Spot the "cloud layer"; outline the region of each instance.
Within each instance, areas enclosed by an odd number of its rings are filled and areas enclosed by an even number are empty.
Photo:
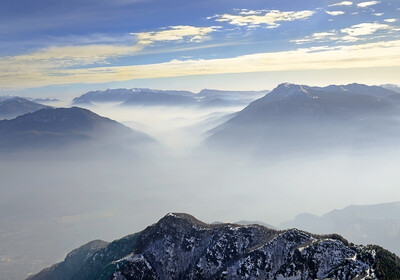
[[[136,36],[138,41],[138,45],[151,45],[156,42],[178,41],[187,39],[191,42],[197,42],[204,41],[210,33],[214,32],[220,28],[219,26],[202,27],[186,26],[180,25],[182,26],[172,26],[163,30],[157,31],[146,32],[138,33],[130,33]]]
[[[263,10],[241,10],[240,14],[225,14],[213,16],[217,22],[226,22],[232,25],[241,26],[249,26],[251,27],[264,26],[268,28],[275,28],[280,26],[280,22],[285,22],[298,20],[302,20],[310,18],[315,12],[310,10],[296,11]]]
[[[317,42],[330,42],[334,41],[343,42],[355,42],[363,40],[370,40],[375,38],[372,36],[380,32],[379,37],[387,35],[391,35],[395,32],[399,31],[397,27],[394,27],[384,23],[372,22],[374,23],[362,23],[338,30],[331,30],[327,32],[315,33],[314,32],[311,36],[307,36],[304,38],[291,41],[297,44],[301,44]]]
[[[24,64],[19,64],[18,71],[14,68],[7,72],[7,67],[1,66],[0,84],[4,87],[37,87],[52,84],[91,83],[97,83],[148,78],[177,77],[181,76],[255,72],[276,71],[310,70],[315,69],[333,69],[367,67],[387,67],[400,65],[400,40],[394,41],[347,46],[319,47],[303,48],[291,51],[263,53],[239,56],[233,58],[202,60],[173,60],[168,62],[144,65],[84,68],[80,69],[63,69],[41,68],[35,71],[31,68],[24,70]],[[322,37],[330,35],[322,34],[318,35]]]
[[[379,4],[381,2],[379,1],[369,1],[365,2],[362,2],[357,4],[357,6],[363,8]]]
[[[50,43],[26,49],[25,53],[5,56],[0,56],[0,90],[65,84],[114,82],[148,78],[175,77],[195,75],[269,71],[281,71],[359,67],[366,64],[372,67],[381,65],[390,66],[400,66],[395,59],[389,61],[381,55],[384,45],[369,45],[373,42],[381,44],[397,42],[400,32],[395,15],[379,1],[366,1],[357,3],[352,1],[331,1],[332,4],[322,7],[294,8],[289,10],[279,9],[234,9],[229,12],[214,15],[215,11],[196,20],[196,25],[189,25],[190,20],[174,20],[175,25],[144,27],[140,31],[134,30],[110,36],[106,31],[97,36],[90,35],[63,34],[64,42],[55,40]],[[362,46],[374,47],[376,52],[367,62]],[[340,59],[347,47],[354,59]],[[310,44],[305,48],[299,48],[299,44]],[[339,56],[337,60],[331,60],[331,57]],[[307,25],[300,22],[307,20]],[[392,44],[388,49],[393,50]]]
[[[352,6],[353,4],[353,2],[349,1],[344,1],[342,2],[341,2],[329,5],[329,7],[340,6]]]
[[[345,14],[345,12],[341,11],[326,11],[327,14],[333,16],[337,16]]]

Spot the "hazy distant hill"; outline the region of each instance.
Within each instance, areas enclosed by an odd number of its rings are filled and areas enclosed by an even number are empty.
[[[17,97],[9,97],[11,98],[6,98],[2,100],[0,100],[0,119],[12,119],[16,117],[21,115],[39,110],[48,107],[48,106],[43,105],[23,98]]]
[[[128,105],[151,106],[175,106],[194,105],[197,101],[192,93],[184,91],[168,91],[150,90],[142,89],[135,92],[129,96],[127,100],[122,105]]]
[[[381,141],[391,141],[395,143],[400,135],[400,125],[396,119],[400,112],[397,103],[393,101],[398,94],[392,91],[378,87],[372,87],[356,84],[344,86],[313,87],[286,83],[280,85],[272,91],[249,105],[230,120],[211,131],[211,135],[205,143],[218,148],[252,149],[258,153],[284,151],[294,151],[304,148],[311,148],[315,149],[336,146],[360,147]]]
[[[316,235],[294,229],[283,231],[278,231],[257,225],[243,226],[232,224],[206,224],[187,214],[170,213],[155,224],[138,233],[113,242],[95,252],[90,251],[83,261],[80,253],[87,245],[74,251],[80,261],[74,261],[70,255],[65,261],[30,278],[30,280],[52,280],[56,279],[93,280],[111,279],[116,280],[149,279],[294,279],[374,279],[387,280],[400,279],[400,258],[377,246],[361,246],[350,244],[339,235]],[[64,270],[69,277],[57,278],[58,273]],[[65,263],[76,263],[74,267],[68,267]]]
[[[389,84],[383,84],[385,85],[381,85],[381,87],[394,91],[400,93],[400,87],[399,85]]]
[[[253,101],[263,96],[269,92],[267,91],[229,91],[206,89],[202,89],[196,96],[201,102],[200,106],[203,108],[217,107],[236,106],[240,106],[247,105]]]
[[[104,91],[91,91],[73,99],[73,104],[76,105],[82,104],[83,105],[89,105],[97,102],[101,103],[110,102],[115,102],[124,103],[127,105],[154,105],[165,105],[169,105],[175,101],[178,102],[178,106],[182,101],[190,102],[194,101],[193,97],[193,93],[186,91],[172,91],[156,90],[141,88],[135,88],[133,89],[108,89]]]
[[[124,143],[128,142],[132,144],[136,144],[150,142],[155,142],[151,138],[143,133],[135,131],[117,122],[107,118],[102,117],[88,110],[76,107],[70,108],[46,108],[20,116],[14,119],[0,121],[0,148],[2,152],[16,151],[38,149],[47,150],[86,142],[90,143],[92,148],[96,148],[95,144],[99,145],[107,143],[113,145],[107,148],[117,147]]]
[[[126,89],[108,89],[104,91],[91,91],[73,99],[72,103],[74,104],[72,105],[88,105],[93,103],[91,102],[123,102],[127,100],[132,93],[132,90]]]
[[[221,107],[232,106],[244,106],[267,93],[267,91],[226,91],[205,89],[196,94],[188,91],[172,90],[159,90],[140,88],[135,88],[133,89],[110,89],[103,91],[92,91],[84,94],[79,97],[74,98],[73,103],[75,105],[92,105],[95,103],[113,102],[131,106],[191,106],[201,108]]]
[[[303,214],[299,215],[292,221],[281,224],[280,228],[292,228],[294,227],[317,233],[326,233],[335,232],[342,235],[346,238],[353,242],[365,244],[377,244],[385,248],[390,250],[400,256],[400,202],[373,205],[357,206],[350,206],[340,210],[334,210],[320,217],[310,214]]]
[[[231,99],[250,98],[255,98],[263,96],[269,92],[267,91],[236,91],[222,90],[206,89],[202,89],[197,95],[198,97],[205,98],[224,98]]]
[[[60,100],[55,98],[28,98],[28,100],[30,100],[34,102],[43,103],[53,103],[60,102]]]

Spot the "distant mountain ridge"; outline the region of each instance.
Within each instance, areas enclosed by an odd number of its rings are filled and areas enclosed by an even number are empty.
[[[0,119],[12,119],[16,117],[24,114],[29,113],[45,108],[49,107],[48,106],[40,104],[36,102],[26,99],[19,97],[8,97],[1,100],[0,101]]]
[[[313,148],[317,149],[338,146],[369,145],[368,141],[385,143],[387,141],[398,142],[400,125],[396,117],[400,115],[399,105],[397,101],[399,94],[390,90],[375,86],[371,87],[366,85],[354,84],[342,86],[314,87],[284,83],[263,97],[254,101],[228,121],[212,130],[205,144],[217,148],[254,149],[256,153],[268,152],[297,150]]]
[[[155,90],[143,88],[124,89],[109,89],[102,91],[101,90],[88,92],[80,96],[73,99],[73,104],[77,105],[82,104],[91,104],[94,102],[125,102],[129,99],[137,95],[152,94],[164,94],[167,96],[184,96],[188,97],[193,95],[193,93],[186,91],[177,91],[159,90]]]
[[[196,94],[190,91],[174,90],[158,90],[143,88],[135,88],[131,89],[108,89],[104,91],[91,91],[73,99],[73,105],[93,105],[93,103],[116,102],[131,106],[135,105],[140,106],[197,106],[201,108],[224,106],[234,106],[245,105],[267,93],[267,91],[226,91],[205,89]]]
[[[25,114],[14,119],[0,121],[0,149],[4,152],[40,149],[47,150],[90,141],[94,144],[97,144],[109,142],[111,144],[115,141],[114,145],[123,141],[128,141],[132,143],[138,143],[155,142],[152,138],[140,132],[135,131],[113,120],[98,115],[86,109],[75,107],[70,108],[45,108],[31,113]]]
[[[400,87],[399,85],[389,84],[383,84],[385,85],[381,85],[379,86],[396,92],[400,93]]]
[[[294,227],[317,233],[322,233],[337,232],[353,242],[368,244],[377,244],[386,248],[399,255],[400,255],[400,202],[371,205],[356,205],[347,207],[343,209],[332,211],[319,217],[311,214],[303,214],[296,216],[294,220],[280,224],[280,228],[290,228]]]
[[[196,99],[192,93],[184,91],[165,91],[141,89],[136,91],[135,91],[124,101],[123,105],[129,105],[152,106],[172,106],[193,105],[196,103]]]
[[[340,118],[357,116],[360,114],[375,112],[383,113],[390,109],[394,109],[392,104],[385,102],[384,98],[397,93],[378,87],[372,87],[356,84],[352,84],[345,86],[329,86],[324,88],[284,83],[280,85],[267,95],[253,102],[234,118],[238,119],[250,119],[253,121],[267,121],[276,118],[280,121],[286,118],[291,119],[292,117],[308,119],[313,118],[336,117]]]
[[[283,279],[293,280],[324,279],[374,279],[385,280],[400,279],[400,258],[377,246],[361,246],[350,244],[339,235],[315,235],[294,229],[283,231],[279,231],[256,225],[248,226],[241,226],[233,224],[206,224],[187,214],[177,213],[170,213],[155,224],[138,233],[115,241],[95,252],[91,252],[84,261],[75,266],[74,273],[68,272],[71,277],[61,279],[87,280],[92,279],[101,280],[106,279],[121,280],[144,279]],[[65,266],[63,262],[28,278],[30,280],[41,280],[56,279],[54,272]]]

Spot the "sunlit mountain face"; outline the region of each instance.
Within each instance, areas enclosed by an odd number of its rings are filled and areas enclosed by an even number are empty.
[[[242,279],[247,275],[267,275],[284,279],[347,278],[398,279],[399,271],[398,258],[377,247],[362,247],[370,242],[398,254],[399,221],[395,216],[400,198],[399,182],[400,146],[400,2],[396,0],[325,0],[247,0],[117,0],[27,1],[1,0],[0,8],[0,280],[39,279],[53,279],[53,273],[86,280],[105,271],[105,279],[135,279],[141,275],[175,280],[174,274],[212,279],[226,275]],[[337,244],[344,258],[319,258],[318,252],[335,250]],[[281,257],[288,256],[279,265],[267,259],[268,245]],[[150,228],[161,217],[166,217],[154,228],[169,234],[160,236]],[[323,263],[340,260],[327,268],[310,264],[314,260]],[[383,259],[370,259],[383,253],[384,269],[375,267]],[[200,259],[213,270],[195,268]],[[182,268],[170,270],[169,265],[181,265],[181,257],[186,256]],[[246,257],[255,257],[249,263],[254,269],[246,271]],[[242,253],[234,256],[227,252],[233,248]],[[216,256],[207,256],[206,249],[215,250]],[[232,221],[242,221],[243,226],[230,226]],[[176,215],[177,221],[165,213],[189,213]],[[248,224],[263,224],[272,230]],[[102,254],[100,263],[96,263],[96,254]],[[65,259],[60,265],[41,270]],[[195,222],[191,214],[205,222]],[[320,241],[334,246],[318,246]],[[264,267],[257,267],[259,256]],[[185,248],[183,241],[193,245]]]

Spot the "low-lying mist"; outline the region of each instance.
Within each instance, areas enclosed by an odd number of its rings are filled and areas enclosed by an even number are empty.
[[[167,152],[162,154],[157,150],[146,151],[138,158],[105,156],[74,160],[70,150],[66,152],[59,151],[56,158],[50,153],[42,152],[40,160],[31,157],[27,159],[0,161],[2,173],[0,193],[0,270],[7,279],[22,279],[29,273],[34,273],[62,258],[71,250],[93,239],[112,240],[143,229],[169,212],[187,212],[207,222],[220,221],[257,220],[276,225],[304,212],[321,214],[353,204],[371,204],[399,200],[400,196],[398,167],[400,163],[400,149],[366,149],[361,151],[337,153],[328,151],[281,157],[256,157],[243,154],[217,153],[211,150],[200,153],[191,153],[205,136],[206,132],[220,123],[236,110],[187,110],[180,108],[117,107],[113,104],[103,105],[97,104],[92,110],[99,114],[121,122],[133,128],[147,133],[161,143]],[[80,154],[78,146],[74,152]]]
[[[85,107],[100,115],[108,117],[126,125],[132,129],[144,132],[152,136],[163,144],[169,150],[175,155],[182,155],[190,153],[191,150],[204,140],[206,136],[206,132],[228,120],[232,114],[241,110],[245,107],[226,107],[196,108],[189,106],[123,106],[119,103],[95,103],[94,106]]]

